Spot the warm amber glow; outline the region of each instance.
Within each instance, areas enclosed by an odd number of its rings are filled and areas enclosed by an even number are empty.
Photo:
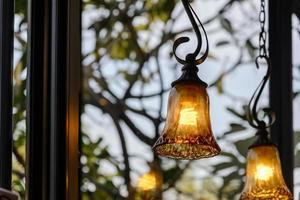
[[[196,126],[197,122],[197,112],[193,109],[195,108],[185,108],[180,111],[179,124],[184,125]]]
[[[256,169],[256,174],[255,172],[256,179],[258,179],[264,181],[268,181],[270,179],[274,172],[273,171],[272,167],[261,164],[262,165],[258,165]]]
[[[246,183],[240,199],[243,200],[293,200],[292,195],[289,191],[285,183],[282,175],[280,161],[277,149],[274,145],[266,145],[262,146],[253,147],[249,150],[247,158],[247,168]]]
[[[215,155],[219,154],[220,150],[219,146],[218,146],[212,133],[210,120],[209,107],[209,98],[206,89],[206,87],[199,83],[191,82],[187,82],[183,83],[179,83],[173,87],[170,93],[166,123],[160,138],[158,140],[154,146],[154,150],[159,155],[177,159],[196,159],[215,156]]]
[[[155,173],[151,172],[146,174],[145,174],[139,178],[138,185],[137,187],[142,190],[151,190],[156,189],[159,185],[160,184],[158,178]]]
[[[136,189],[135,200],[161,200],[162,198],[163,186],[163,182],[161,173],[157,170],[153,169],[151,171],[141,176],[138,180],[137,186]]]

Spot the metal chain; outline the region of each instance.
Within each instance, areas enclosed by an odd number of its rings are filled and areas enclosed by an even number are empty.
[[[253,95],[250,100],[248,107],[249,111],[248,112],[248,120],[251,126],[257,129],[262,130],[266,130],[264,129],[271,127],[275,120],[275,113],[271,112],[264,114],[269,117],[269,121],[267,122],[262,119],[259,119],[258,114],[257,107],[261,96],[268,80],[269,80],[270,74],[270,70],[271,64],[269,58],[267,54],[266,42],[267,38],[267,34],[265,29],[266,15],[265,4],[265,0],[261,0],[261,7],[259,15],[259,19],[261,30],[260,34],[259,35],[259,54],[256,59],[255,62],[257,68],[260,68],[260,63],[261,61],[265,61],[267,65],[267,71],[263,79],[255,91]]]
[[[266,15],[265,4],[265,0],[261,0],[261,6],[260,10],[259,19],[261,31],[259,35],[259,57],[263,57],[267,56],[266,43],[267,38],[267,34],[265,30]]]

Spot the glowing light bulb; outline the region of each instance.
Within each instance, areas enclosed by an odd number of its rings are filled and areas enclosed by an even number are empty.
[[[135,196],[134,200],[160,200],[162,199],[163,185],[163,181],[161,172],[157,169],[156,168],[156,163],[152,163],[150,164],[152,169],[148,172],[139,177],[137,184]]]
[[[185,108],[180,111],[179,124],[184,125],[188,125],[195,126],[197,123],[197,112],[193,109],[195,108]]]
[[[158,186],[158,181],[156,175],[154,173],[150,172],[150,173],[145,174],[142,176],[140,178],[138,182],[138,188],[145,191],[146,190],[152,190],[157,188]]]
[[[262,165],[258,165],[256,171],[256,178],[259,179],[263,181],[267,181],[272,177],[273,173],[274,173],[272,168],[268,166]]]

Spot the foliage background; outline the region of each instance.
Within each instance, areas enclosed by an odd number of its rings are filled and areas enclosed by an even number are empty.
[[[131,0],[123,1],[109,0],[83,0],[82,54],[84,79],[83,84],[82,145],[82,199],[131,199],[138,196],[138,178],[149,171],[154,171],[162,177],[164,187],[158,191],[163,193],[164,199],[236,199],[241,191],[243,184],[246,151],[253,138],[254,133],[245,122],[245,105],[265,70],[255,70],[253,59],[257,53],[258,13],[259,1],[243,0],[210,0],[194,1],[193,5],[204,23],[209,35],[211,51],[207,62],[200,67],[200,76],[209,83],[213,127],[223,150],[222,155],[206,162],[175,161],[156,157],[151,149],[162,129],[166,114],[166,104],[170,83],[180,74],[180,66],[175,62],[171,50],[174,39],[183,34],[194,37],[179,0]],[[19,192],[24,200],[25,142],[26,58],[26,33],[27,29],[26,18],[26,0],[16,0],[14,90],[14,172],[13,177],[14,189]],[[294,58],[295,109],[300,109],[299,93],[300,89],[300,59]],[[300,139],[299,114],[295,111],[295,142],[296,168],[300,167]],[[299,49],[300,26],[298,18],[293,16],[293,27],[295,50]],[[190,42],[181,52],[188,51],[194,47]],[[267,91],[262,104],[267,105]],[[299,187],[300,182],[296,182],[296,187]],[[298,168],[295,173],[300,174]]]

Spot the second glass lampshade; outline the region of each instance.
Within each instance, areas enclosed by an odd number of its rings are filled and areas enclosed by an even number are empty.
[[[182,82],[175,85],[172,89],[169,97],[167,118],[166,123],[161,136],[155,144],[154,147],[155,152],[160,155],[176,159],[186,159],[190,160],[215,156],[220,153],[220,149],[212,133],[210,120],[209,105],[209,98],[205,86],[199,82]]]
[[[292,195],[286,185],[282,175],[279,155],[277,149],[275,145],[261,145],[259,146],[251,147],[248,153],[247,162],[247,167],[246,184],[241,196],[240,200],[255,200],[253,199],[262,200],[293,200]]]

